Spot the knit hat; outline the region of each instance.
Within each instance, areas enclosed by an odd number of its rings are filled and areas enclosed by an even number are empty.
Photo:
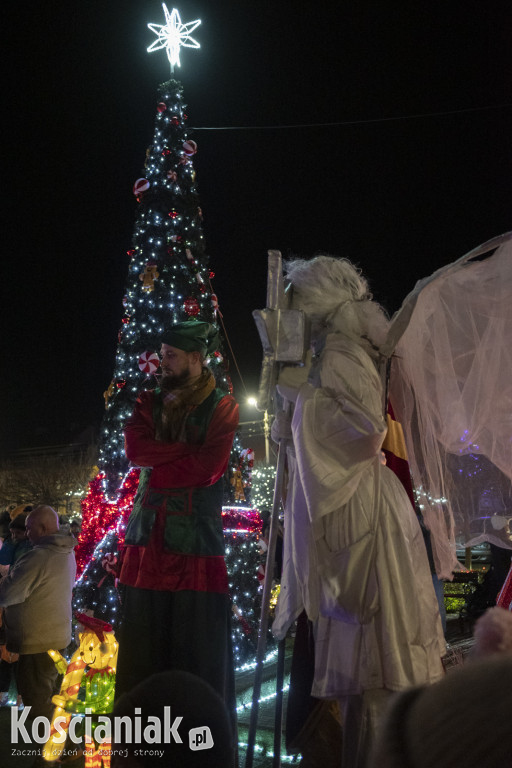
[[[172,739],[167,743],[145,742],[145,732],[141,743],[125,743],[123,737],[112,745],[112,768],[122,768],[125,764],[125,750],[131,757],[135,751],[144,756],[139,758],[140,768],[227,768],[234,764],[234,738],[226,705],[218,693],[207,682],[188,672],[176,670],[168,670],[150,676],[116,699],[113,716],[126,717],[141,716],[144,722],[153,716],[164,722],[165,707],[170,707],[172,718],[181,718],[178,731],[182,739],[182,744]],[[195,730],[203,732],[210,731],[212,742],[210,747],[196,751],[190,741]]]
[[[512,658],[502,655],[475,662],[449,672],[443,680],[431,686],[411,689],[399,695],[394,701],[383,724],[370,768],[450,768],[457,765],[466,768],[502,768],[510,763],[512,752],[512,732],[511,721],[512,701]]]
[[[11,520],[10,515],[8,510],[3,511],[5,512],[0,513],[0,539],[6,538],[9,534],[9,528]]]
[[[192,319],[174,325],[164,331],[161,337],[161,342],[165,344],[187,352],[198,351],[204,356],[215,351],[218,347],[219,343],[219,338],[217,329],[212,325],[206,322]]]
[[[12,521],[19,515],[23,513],[27,514],[33,510],[33,505],[22,504],[10,510],[10,516]]]

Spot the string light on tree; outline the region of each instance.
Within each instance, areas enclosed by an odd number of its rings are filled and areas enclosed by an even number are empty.
[[[275,466],[266,464],[262,462],[257,462],[252,471],[252,487],[251,500],[255,508],[259,510],[272,508],[276,471]]]
[[[199,43],[191,37],[191,33],[201,24],[201,20],[197,20],[183,24],[177,9],[173,9],[171,13],[169,13],[167,6],[162,4],[165,16],[166,23],[163,25],[148,23],[149,29],[157,35],[157,38],[147,50],[149,52],[165,49],[171,66],[171,73],[174,73],[174,66],[181,66],[180,61],[180,47],[197,48],[201,47]]]

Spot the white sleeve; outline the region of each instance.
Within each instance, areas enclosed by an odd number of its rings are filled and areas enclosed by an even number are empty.
[[[315,388],[310,384],[303,385],[299,392],[292,422],[292,429],[299,471],[312,521],[347,503],[357,488],[364,472],[380,454],[381,446],[387,430],[382,411],[382,392],[380,380],[374,365],[368,356],[342,354],[338,351],[326,350],[323,357],[320,374],[321,387]]]

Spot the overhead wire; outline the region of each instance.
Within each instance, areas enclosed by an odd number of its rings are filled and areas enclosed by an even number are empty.
[[[362,125],[367,124],[419,119],[454,115],[487,111],[512,108],[512,102],[503,104],[443,111],[386,117],[318,123],[307,123],[280,125],[281,124],[267,125],[218,126],[194,126],[190,130],[199,131],[230,131],[235,130],[239,131],[252,130],[273,130],[328,127]]]
[[[199,131],[223,131],[272,130],[329,127],[361,125],[368,124],[439,117],[511,108],[512,103],[496,105],[491,105],[453,110],[378,118],[318,123],[310,123],[279,125],[225,126],[195,126],[190,130]],[[226,329],[221,312],[219,310],[218,315],[230,353],[244,391],[247,397],[248,392]],[[213,293],[211,282],[210,287]]]

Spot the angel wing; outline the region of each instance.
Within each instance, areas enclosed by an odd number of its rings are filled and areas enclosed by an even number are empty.
[[[456,565],[455,543],[470,546],[485,540],[512,550],[512,231],[485,243],[456,261],[417,283],[392,320],[384,351],[391,358],[390,395],[394,410],[403,426],[413,480],[420,493],[425,520],[431,531],[437,572],[441,578],[449,578]]]

